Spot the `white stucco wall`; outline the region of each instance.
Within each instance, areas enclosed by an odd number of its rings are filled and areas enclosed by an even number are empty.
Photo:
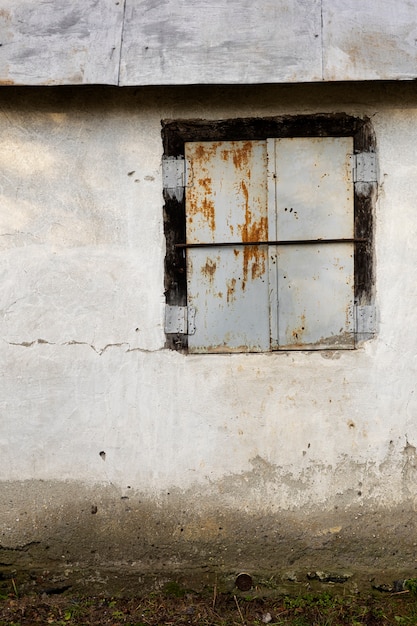
[[[218,510],[251,513],[331,511],[336,507],[359,510],[417,504],[416,460],[417,432],[417,335],[414,330],[417,309],[416,154],[417,102],[413,86],[383,85],[290,87],[163,89],[136,91],[97,90],[60,92],[2,91],[0,107],[0,372],[0,476],[7,489],[17,481],[58,483],[54,506],[62,506],[69,500],[63,485],[73,483],[87,490],[99,485],[121,496],[132,492],[161,504],[168,492],[192,494],[192,507],[199,509],[214,498]],[[380,317],[376,338],[354,351],[236,355],[185,355],[164,349],[164,246],[161,180],[161,119],[230,117],[324,112],[329,111],[371,117],[376,132],[381,185],[375,219],[377,309]],[[25,500],[0,510],[4,545],[30,534],[18,512]],[[37,506],[53,506],[42,499]]]

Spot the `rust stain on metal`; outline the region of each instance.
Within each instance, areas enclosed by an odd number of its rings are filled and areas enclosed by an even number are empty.
[[[201,268],[201,272],[209,281],[211,283],[213,282],[215,273],[217,268],[217,263],[213,260],[209,258],[208,260],[207,258],[206,264]]]
[[[201,212],[205,220],[208,224],[211,231],[215,232],[215,206],[212,197],[212,191],[210,186],[211,178],[204,178],[199,180],[199,182],[203,187],[205,191],[203,199],[200,200],[199,188],[189,188],[188,204],[187,209],[187,218],[190,224],[193,220],[193,215]]]
[[[222,160],[227,163],[231,157],[236,170],[242,170],[247,167],[246,175],[250,178],[251,174],[249,165],[251,161],[253,146],[251,141],[246,141],[241,145],[242,142],[231,142],[231,149],[223,149],[220,154]]]
[[[197,162],[201,161],[204,162],[208,160],[216,154],[217,149],[221,144],[223,142],[215,142],[203,145],[202,142],[198,144],[195,149],[194,157]]]
[[[313,349],[322,350],[339,348],[350,349],[354,348],[354,341],[353,343],[352,333],[347,331],[348,332],[343,332],[338,335],[332,335],[328,337],[322,337],[314,342],[303,343],[299,338],[297,342],[286,344],[282,344],[279,346],[279,350],[294,350]]]
[[[226,282],[227,288],[227,302],[233,302],[235,299],[236,280],[237,279],[233,278]]]
[[[192,224],[192,216],[201,212],[205,220],[208,224],[211,231],[215,232],[215,206],[212,198],[213,194],[212,187],[212,179],[208,176],[204,176],[207,171],[206,163],[210,158],[215,153],[219,143],[206,146],[201,144],[196,146],[193,158],[196,171],[201,171],[203,175],[198,180],[198,185],[188,188],[187,207],[187,219]],[[203,199],[201,201],[201,189],[205,190]]]
[[[200,210],[203,215],[209,224],[210,228],[214,233],[215,229],[215,207],[213,202],[207,197],[205,197],[202,202]]]
[[[249,194],[246,180],[241,180],[241,189],[244,197],[245,205],[245,223],[239,227],[241,232],[242,242],[261,241],[265,241],[267,238],[268,224],[266,216],[262,217],[257,221],[252,222],[252,213],[249,207]],[[245,246],[243,249],[243,269],[242,290],[244,290],[250,273],[252,280],[261,277],[265,272],[266,250],[258,246]]]
[[[248,141],[243,143],[242,147],[234,147],[233,152],[233,160],[234,166],[238,169],[248,168],[251,159],[252,153],[252,142]],[[247,173],[250,178],[250,169],[248,169]]]
[[[301,317],[300,325],[292,331],[292,336],[297,342],[301,343],[303,334],[305,331],[305,322],[306,318],[304,314]]]
[[[209,177],[205,177],[207,178],[202,178],[198,180],[198,184],[207,192],[205,193],[211,193],[211,189],[212,179]]]

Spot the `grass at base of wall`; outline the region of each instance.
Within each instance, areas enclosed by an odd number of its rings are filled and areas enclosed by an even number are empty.
[[[340,597],[327,592],[318,594],[308,593],[295,597],[270,598],[219,593],[213,590],[204,594],[192,593],[171,585],[161,592],[148,594],[137,598],[73,597],[69,595],[28,595],[19,597],[14,589],[0,600],[0,626],[22,626],[38,624],[48,624],[54,626],[92,625],[169,626],[179,625],[196,626],[260,626],[264,624],[302,626],[342,626],[417,625],[417,599],[411,589],[393,594],[376,593],[365,597],[359,594]]]

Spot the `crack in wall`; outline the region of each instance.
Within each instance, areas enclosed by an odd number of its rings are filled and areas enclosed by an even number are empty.
[[[126,353],[133,352],[153,353],[161,351],[159,349],[155,350],[151,350],[138,347],[136,348],[131,348],[129,342],[110,343],[106,344],[103,348],[99,348],[87,342],[82,341],[72,340],[60,343],[50,341],[40,338],[32,341],[14,342],[8,341],[3,338],[3,340],[9,345],[27,348],[30,348],[34,346],[43,344],[62,347],[67,346],[76,345],[89,346],[94,352],[100,356],[110,348],[127,346]]]

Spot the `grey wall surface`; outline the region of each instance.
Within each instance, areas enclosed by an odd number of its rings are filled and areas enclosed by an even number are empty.
[[[290,83],[324,81],[414,79],[417,75],[417,4],[412,0],[377,0],[365,3],[360,0],[261,0],[255,3],[248,0],[222,0],[214,4],[205,0],[167,0],[163,3],[152,0],[73,0],[70,4],[64,0],[32,2],[28,0],[3,0],[0,14],[0,83],[21,85],[104,84],[125,86],[146,85]]]
[[[1,3],[0,14],[0,82],[4,84],[33,85],[77,84],[97,83],[102,84],[117,84],[122,30],[123,8],[123,1],[105,0],[75,0],[69,3],[65,0],[32,2],[31,0],[5,0]]]

